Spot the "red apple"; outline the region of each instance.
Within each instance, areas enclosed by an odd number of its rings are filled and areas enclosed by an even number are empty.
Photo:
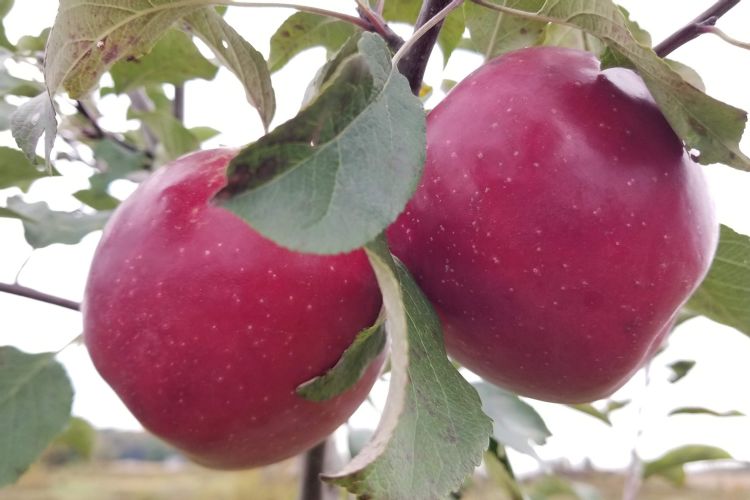
[[[280,247],[258,234],[234,214],[210,203],[212,196],[226,184],[225,168],[235,151],[215,150],[187,155],[153,174],[120,206],[107,225],[92,264],[83,306],[85,341],[97,369],[144,426],[203,465],[220,468],[242,468],[267,464],[292,456],[316,444],[343,423],[367,396],[383,360],[374,361],[358,384],[342,395],[321,403],[305,401],[294,393],[298,385],[332,368],[359,331],[375,323],[382,301],[375,278],[363,251],[334,256],[303,255]]]
[[[426,170],[418,191],[388,234],[394,253],[404,261],[442,316],[449,353],[468,368],[492,382],[531,397],[558,402],[583,402],[605,397],[622,385],[654,350],[680,308],[706,274],[717,242],[717,224],[701,168],[691,160],[637,74],[622,68],[602,70],[592,54],[568,49],[547,47],[515,51],[486,64],[458,85],[428,116]]]

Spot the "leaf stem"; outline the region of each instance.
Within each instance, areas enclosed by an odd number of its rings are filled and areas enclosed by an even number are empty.
[[[702,33],[709,33],[713,34],[717,36],[726,42],[730,44],[746,50],[750,50],[750,43],[741,41],[734,38],[730,36],[720,29],[712,25],[702,26],[700,29]]]
[[[393,57],[393,65],[397,66],[399,62],[408,51],[429,31],[444,20],[450,12],[460,6],[463,2],[463,0],[452,0],[436,14],[415,30],[412,36],[398,51]]]
[[[684,44],[702,34],[707,32],[706,27],[714,25],[718,20],[721,17],[738,4],[741,0],[719,0],[689,23],[684,26],[655,46],[654,51],[662,58],[666,56]]]
[[[27,298],[73,310],[80,311],[80,304],[77,302],[48,294],[17,284],[0,283],[0,292],[2,292]]]
[[[575,24],[563,21],[563,20],[556,18],[513,8],[497,4],[484,0],[470,0],[477,4],[490,9],[517,17],[528,19],[534,21],[551,23],[581,29],[581,27]]]
[[[371,31],[372,27],[365,21],[357,17],[338,12],[305,5],[275,2],[258,2],[242,1],[220,0],[212,2],[215,5],[221,5],[231,7],[266,7],[289,8],[304,12],[338,19],[355,25],[366,31]]]

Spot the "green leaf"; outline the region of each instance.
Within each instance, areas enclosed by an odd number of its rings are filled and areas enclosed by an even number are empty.
[[[190,29],[205,43],[209,46],[220,61],[239,78],[244,87],[248,102],[257,109],[264,125],[267,130],[274,115],[276,107],[274,92],[268,67],[262,55],[228,24],[214,8],[205,8],[190,15],[186,19]]]
[[[16,45],[16,49],[20,52],[35,53],[44,52],[51,28],[46,28],[41,31],[39,35],[34,36],[30,35],[25,35],[21,37]]]
[[[168,111],[148,111],[144,112],[131,110],[129,116],[139,119],[150,128],[159,140],[161,146],[163,146],[167,161],[173,160],[184,154],[197,150],[200,146],[200,142],[197,137],[190,132],[187,128]]]
[[[668,452],[658,459],[653,461],[645,462],[643,470],[643,477],[646,478],[657,475],[661,476],[679,486],[683,485],[685,480],[685,475],[683,465],[689,463],[700,461],[713,460],[732,459],[731,455],[722,449],[710,446],[700,445],[687,445],[675,449]]]
[[[535,481],[530,495],[530,500],[544,500],[562,498],[574,498],[580,500],[601,500],[602,496],[596,488],[588,484],[570,480],[560,476],[553,475],[546,476],[539,480]]]
[[[24,153],[16,149],[5,147],[0,147],[0,189],[12,187],[17,187],[26,192],[34,180],[50,175],[48,171],[39,169],[29,161]]]
[[[581,29],[598,37],[607,43],[611,57],[607,57],[608,65],[621,65],[634,67],[643,79],[667,120],[675,131],[685,142],[687,146],[700,152],[699,161],[704,164],[721,163],[743,170],[750,170],[750,158],[740,151],[739,144],[747,119],[745,112],[710,97],[688,83],[648,46],[641,43],[631,33],[628,22],[617,6],[610,0],[581,0],[574,2],[555,0],[547,0],[540,13]]]
[[[169,83],[175,85],[179,85],[189,80],[198,78],[208,80],[213,79],[219,68],[203,57],[189,36],[183,32],[172,29],[168,31],[154,46],[149,53],[138,59],[120,60],[110,70],[114,83],[114,89],[116,93],[124,93],[139,87],[154,84]]]
[[[96,431],[90,423],[79,417],[71,417],[67,427],[62,434],[58,435],[54,440],[52,444],[56,446],[61,446],[70,449],[83,459],[90,459],[93,454],[96,441]]]
[[[97,210],[114,210],[119,205],[120,201],[107,193],[106,191],[101,191],[93,189],[89,189],[85,190],[80,190],[74,193],[73,196],[80,201],[88,206]]]
[[[669,65],[671,69],[677,73],[689,84],[703,92],[705,92],[705,85],[700,75],[692,68],[680,62],[669,59],[663,59]]]
[[[57,124],[54,107],[50,96],[46,91],[42,93],[18,107],[11,117],[11,131],[16,142],[29,159],[36,160],[36,148],[41,136],[45,135],[45,161],[49,165],[51,152],[57,132]]]
[[[304,383],[297,388],[297,395],[312,401],[323,401],[341,394],[357,383],[373,360],[379,356],[386,343],[386,336],[383,322],[379,321],[378,323],[364,330],[358,334],[351,346],[346,349],[337,363],[323,375],[314,378]]]
[[[686,376],[694,366],[697,362],[690,360],[680,360],[668,365],[673,372],[669,378],[669,382],[674,383],[680,380]]]
[[[205,126],[191,127],[189,130],[201,143],[209,140],[217,136],[221,133],[220,131],[210,127]]]
[[[689,312],[701,314],[715,321],[732,327],[750,336],[750,237],[736,232],[723,224],[720,229],[720,236],[718,248],[709,272],[703,282],[686,304],[686,308]]]
[[[278,29],[270,39],[270,52],[268,64],[271,72],[277,71],[287,64],[294,56],[307,49],[318,46],[322,46],[328,50],[329,56],[339,49],[348,39],[360,30],[352,24],[329,17],[312,14],[305,12],[297,12],[289,17]]]
[[[583,403],[581,404],[571,404],[565,405],[570,408],[578,411],[593,417],[601,421],[610,427],[612,424],[608,414],[598,409],[592,405],[587,403]]]
[[[527,19],[495,11],[471,2],[464,2],[464,8],[465,22],[470,34],[471,41],[475,49],[488,60],[509,51],[536,44],[540,38],[547,23]],[[500,5],[520,10],[535,12],[544,4],[545,0],[503,0],[494,2]]]
[[[723,412],[719,412],[712,410],[700,407],[680,407],[673,410],[669,412],[669,416],[675,415],[686,414],[695,414],[712,416],[719,417],[725,417],[744,416],[744,414],[738,411],[734,410]]]
[[[490,447],[484,454],[484,465],[488,475],[496,483],[505,491],[511,500],[526,500],[520,485],[516,479],[510,466],[506,452],[503,446],[495,441],[491,441]]]
[[[44,86],[37,82],[26,80],[12,76],[8,72],[4,67],[0,67],[0,97],[4,97],[8,95],[12,95],[24,97],[34,97],[44,90]]]
[[[538,457],[529,443],[543,444],[551,434],[544,421],[534,408],[522,400],[517,395],[498,387],[482,381],[472,384],[481,397],[483,410],[493,421],[493,436],[500,442],[530,456]]]
[[[0,462],[0,487],[15,482],[45,449],[52,439],[64,429],[69,419],[72,403],[73,389],[63,367],[54,358],[54,353],[37,354],[33,355],[24,353],[10,346],[0,347],[0,450],[3,450]]]
[[[46,202],[28,203],[24,202],[20,197],[12,197],[7,200],[7,209],[16,214],[17,218],[21,218],[24,226],[26,240],[33,248],[42,248],[54,243],[77,244],[84,236],[93,231],[101,229],[110,215],[110,212],[98,212],[94,214],[87,214],[80,212],[61,212],[51,210]]]
[[[442,498],[457,488],[479,463],[488,444],[492,421],[481,412],[481,402],[476,391],[461,376],[447,358],[443,344],[440,322],[429,302],[401,264],[393,261],[383,237],[365,247],[383,294],[387,327],[392,344],[390,389],[384,412],[377,430],[365,449],[338,473],[323,477],[364,498],[384,498],[422,500]]]
[[[12,51],[15,50],[14,46],[7,38],[5,30],[4,23],[0,21],[0,46]],[[0,0],[0,20],[4,19],[11,9],[14,3],[14,0]]]
[[[0,102],[0,131],[10,130],[11,126],[11,117],[18,108],[3,99]]]
[[[547,46],[556,46],[588,51],[598,55],[602,53],[606,47],[598,38],[575,27],[567,25],[549,23],[544,29],[539,44]]]
[[[438,44],[443,54],[443,65],[447,65],[449,59],[454,51],[460,45],[466,26],[465,16],[462,9],[455,9],[445,19],[438,38]]]
[[[219,195],[223,205],[243,218],[262,234],[287,248],[314,253],[338,253],[358,248],[372,239],[396,219],[415,190],[423,167],[425,151],[425,118],[421,103],[411,92],[405,78],[392,68],[389,50],[379,36],[365,32],[359,42],[359,52],[344,60],[318,97],[293,119],[279,127],[242,151],[230,164],[228,174],[231,182]]]
[[[177,20],[210,4],[210,0],[185,2],[178,0],[162,0],[134,1],[123,4],[106,0],[61,0],[57,16],[48,41],[45,62],[45,80],[50,93],[56,93],[62,85],[73,100],[84,97],[98,82],[102,74],[118,60],[141,57],[149,51],[154,44]]]
[[[453,52],[458,46],[461,41],[465,28],[465,22],[463,14],[460,10],[456,9],[447,16],[443,23],[437,42],[443,54],[443,61],[445,65]],[[384,7],[383,16],[385,20],[406,23],[414,25],[418,17],[422,4],[422,0],[399,0],[386,2]]]

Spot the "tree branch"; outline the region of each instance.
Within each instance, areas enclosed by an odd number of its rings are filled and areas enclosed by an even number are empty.
[[[306,452],[302,457],[302,472],[300,485],[299,500],[324,500],[324,485],[319,477],[323,470],[325,462],[326,451],[328,438]]]
[[[174,85],[173,115],[179,122],[184,123],[185,96],[185,84]]]
[[[436,25],[415,42],[409,51],[400,61],[398,65],[399,70],[408,80],[411,88],[414,93],[418,95],[421,87],[426,66],[433,48],[436,42],[443,23],[441,22]],[[415,26],[415,33],[433,17],[452,2],[449,0],[424,0],[418,17]]]
[[[92,139],[107,139],[116,143],[125,149],[134,152],[139,152],[140,150],[135,146],[127,142],[115,135],[101,128],[94,114],[91,112],[83,101],[77,99],[75,106],[79,114],[89,123],[91,130],[89,131],[83,131],[85,135]]]
[[[654,51],[661,57],[665,57],[679,47],[691,40],[706,32],[705,27],[714,25],[718,20],[722,16],[738,4],[741,0],[719,0],[713,5],[690,22],[658,44],[654,47]]]
[[[77,302],[48,294],[21,285],[15,284],[0,283],[0,292],[2,292],[27,298],[50,304],[69,309],[79,311],[81,305]]]

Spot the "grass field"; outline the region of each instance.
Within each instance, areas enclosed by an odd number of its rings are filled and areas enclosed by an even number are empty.
[[[295,500],[297,493],[297,464],[293,460],[277,465],[257,470],[237,472],[217,472],[191,465],[165,466],[160,464],[137,462],[116,462],[109,464],[89,464],[52,468],[34,466],[16,485],[0,490],[0,500]],[[723,471],[697,474],[689,477],[687,488],[679,489],[657,479],[647,481],[638,499],[647,500],[750,500],[750,472]],[[602,500],[620,500],[624,478],[620,475],[603,473],[587,473],[568,478],[595,486],[599,490]],[[477,478],[463,496],[463,500],[501,500],[505,498],[489,480]],[[528,485],[527,491],[533,491],[537,481]],[[563,499],[572,497],[559,495],[546,498]]]

